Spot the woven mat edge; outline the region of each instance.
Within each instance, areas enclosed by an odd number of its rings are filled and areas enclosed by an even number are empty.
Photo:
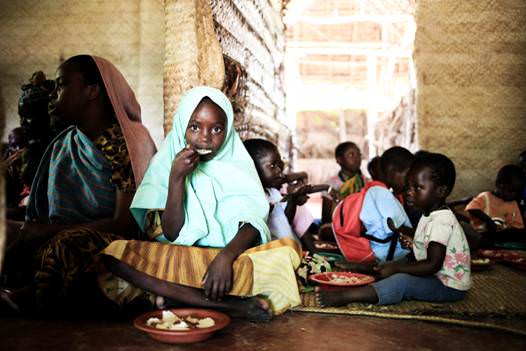
[[[291,310],[295,312],[334,314],[347,315],[386,318],[391,319],[414,320],[448,324],[470,327],[475,328],[490,329],[507,332],[524,336],[526,336],[526,330],[519,329],[500,325],[493,323],[467,320],[435,316],[402,314],[367,311],[352,311],[335,308],[325,308],[323,309],[315,307],[297,307]]]

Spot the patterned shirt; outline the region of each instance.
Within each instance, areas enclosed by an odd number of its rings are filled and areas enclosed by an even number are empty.
[[[131,162],[125,140],[119,125],[115,123],[109,128],[104,131],[103,134],[94,141],[95,146],[101,151],[106,159],[111,163],[112,171],[112,175],[110,181],[113,185],[121,191],[127,193],[131,193],[135,192],[136,188]]]
[[[446,254],[441,270],[435,274],[445,286],[459,290],[466,291],[471,287],[471,263],[469,246],[466,238],[461,226],[453,213],[450,209],[435,210],[428,216],[422,216],[418,224],[413,241],[413,250],[415,258],[419,261],[427,259],[427,249],[430,242],[435,242],[446,246]]]
[[[327,180],[326,183],[330,185],[333,189],[337,191],[340,199],[342,199],[349,195],[353,193],[359,192],[364,186],[365,182],[363,177],[359,171],[354,175],[350,177],[346,175],[341,171],[340,172]]]

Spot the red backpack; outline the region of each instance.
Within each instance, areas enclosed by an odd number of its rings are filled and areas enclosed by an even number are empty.
[[[332,222],[332,226],[336,239],[338,245],[346,260],[352,262],[375,262],[375,256],[370,245],[371,240],[377,242],[383,243],[392,242],[389,251],[391,257],[388,256],[388,260],[392,259],[396,245],[397,237],[395,234],[385,239],[379,239],[369,235],[364,234],[364,229],[359,217],[363,204],[366,193],[370,187],[377,186],[388,188],[383,182],[377,181],[371,181],[366,183],[360,192],[352,194],[348,196],[338,204],[333,213]]]

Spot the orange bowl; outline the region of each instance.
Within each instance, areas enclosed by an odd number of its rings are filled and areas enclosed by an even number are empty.
[[[340,287],[347,286],[358,286],[367,285],[374,282],[375,278],[371,276],[363,274],[350,272],[324,272],[309,276],[309,279],[323,285],[340,286]],[[358,278],[359,280],[355,282],[341,282],[336,278]]]
[[[214,320],[215,324],[214,326],[207,328],[197,328],[183,331],[159,329],[147,325],[146,323],[148,319],[153,317],[161,319],[162,317],[162,310],[150,311],[138,317],[134,320],[134,326],[138,329],[146,332],[154,339],[166,343],[179,343],[184,344],[200,342],[211,337],[215,331],[222,329],[230,323],[230,317],[223,313],[213,310],[193,308],[175,308],[171,309],[166,309],[181,317],[185,317],[190,316],[200,318],[210,317]]]

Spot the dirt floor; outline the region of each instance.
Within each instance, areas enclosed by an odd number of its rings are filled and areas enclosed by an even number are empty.
[[[131,321],[115,321],[87,320],[69,321],[61,320],[49,321],[8,317],[0,317],[0,350],[13,351],[44,351],[127,350],[154,351],[191,349],[198,350],[288,350],[386,350],[505,350],[526,350],[526,337],[501,332],[414,321],[391,320],[387,319],[290,312],[283,316],[275,318],[271,323],[259,324],[235,320],[225,329],[215,334],[212,339],[197,344],[181,346],[163,344],[153,340],[133,327]]]

